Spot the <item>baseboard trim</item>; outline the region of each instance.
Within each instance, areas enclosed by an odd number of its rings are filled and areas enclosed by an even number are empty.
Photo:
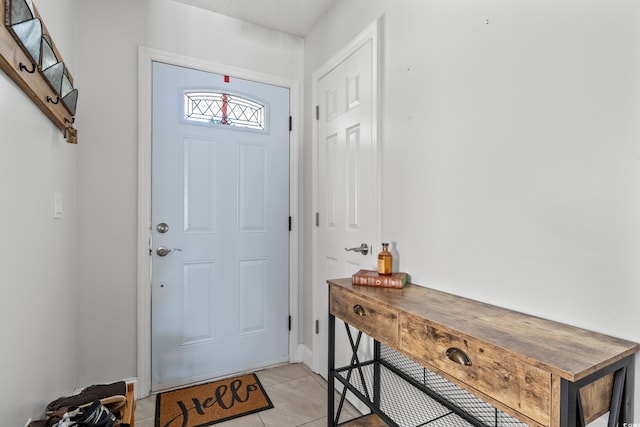
[[[313,353],[309,347],[303,344],[299,344],[297,348],[296,357],[296,362],[301,362],[308,366],[314,373],[315,371],[313,368]]]

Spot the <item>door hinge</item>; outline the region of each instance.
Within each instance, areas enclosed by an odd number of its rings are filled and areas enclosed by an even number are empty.
[[[319,121],[320,117],[320,112],[319,105],[316,105],[315,110],[316,120]]]
[[[320,221],[319,212],[316,212],[315,215],[315,223],[316,227],[319,227],[320,225]]]
[[[316,320],[315,323],[315,333],[318,334],[319,334],[320,330],[319,332],[319,320]]]
[[[289,131],[292,131],[292,116],[289,116]]]
[[[291,331],[292,327],[292,318],[290,315],[288,318],[288,330]]]
[[[293,217],[289,216],[288,221],[288,227],[289,231],[292,231],[292,218]]]

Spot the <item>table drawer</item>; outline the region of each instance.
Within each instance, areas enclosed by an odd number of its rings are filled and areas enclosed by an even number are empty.
[[[329,304],[329,309],[330,313],[370,336],[375,336],[378,341],[391,346],[397,346],[399,343],[399,315],[398,311],[390,308],[378,302],[372,301],[354,294],[342,288],[335,286],[331,288]]]
[[[523,361],[514,358],[501,349],[476,339],[457,335],[455,331],[434,325],[425,319],[403,312],[401,324],[402,341],[400,345],[402,351],[449,375],[464,384],[487,395],[509,408],[546,426],[550,424],[551,374]]]

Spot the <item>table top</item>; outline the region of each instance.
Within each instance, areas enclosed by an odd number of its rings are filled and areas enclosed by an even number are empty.
[[[407,284],[403,289],[352,285],[351,278],[328,280],[329,285],[345,288],[362,297],[426,319],[433,323],[494,345],[533,365],[571,381],[577,381],[638,351],[639,344],[600,333],[522,313],[414,284]]]

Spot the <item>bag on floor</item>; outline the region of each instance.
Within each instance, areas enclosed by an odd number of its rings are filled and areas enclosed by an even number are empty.
[[[121,423],[112,412],[98,400],[83,408],[74,407],[66,408],[62,408],[52,412],[44,423],[38,421],[30,423],[29,427],[118,427]]]
[[[92,385],[85,388],[79,393],[71,396],[61,397],[51,402],[47,405],[46,412],[49,415],[56,411],[64,408],[77,407],[83,408],[88,406],[97,400],[100,400],[102,404],[108,407],[111,412],[117,412],[125,406],[126,402],[126,384],[123,380],[109,384],[104,384]]]

